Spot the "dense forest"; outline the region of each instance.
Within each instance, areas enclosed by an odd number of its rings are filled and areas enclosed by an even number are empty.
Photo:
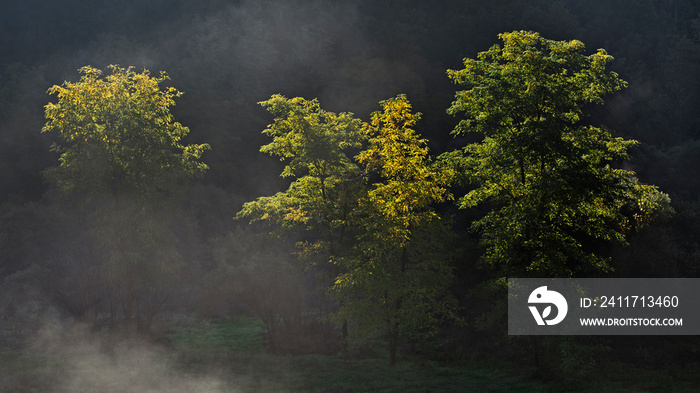
[[[175,363],[200,376],[205,368],[239,367],[259,349],[256,367],[325,359],[309,367],[351,369],[358,358],[380,360],[385,375],[406,375],[407,363],[416,374],[461,381],[504,370],[526,370],[514,377],[526,387],[480,386],[489,391],[545,391],[573,384],[594,391],[633,386],[643,390],[690,391],[700,388],[700,340],[693,336],[507,336],[506,277],[697,277],[700,272],[700,41],[700,5],[691,0],[493,1],[225,1],[25,1],[5,6],[0,23],[0,391],[43,390],[54,376],[37,364],[58,353],[80,355],[46,339],[50,336],[73,344],[103,339],[117,356],[114,341],[135,337],[179,354]],[[267,386],[267,391],[403,391],[395,378],[386,390],[368,387]],[[205,391],[199,381],[176,383],[185,391]],[[244,389],[224,376],[221,391]],[[72,382],[54,386],[59,391],[77,391]],[[256,375],[249,391],[265,391]],[[453,391],[426,383],[423,391]],[[205,340],[213,331],[220,335],[214,345]],[[594,375],[613,383],[595,386]],[[249,336],[250,346],[231,342]]]

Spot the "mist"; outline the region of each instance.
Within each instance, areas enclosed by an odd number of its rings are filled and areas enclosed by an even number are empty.
[[[70,325],[47,322],[30,341],[29,352],[44,363],[42,371],[45,386],[52,386],[51,393],[101,392],[109,393],[132,392],[184,392],[196,392],[211,393],[236,391],[224,387],[224,383],[213,375],[189,375],[178,369],[172,358],[172,352],[144,338],[132,337],[108,336],[90,331],[90,327],[79,323]]]

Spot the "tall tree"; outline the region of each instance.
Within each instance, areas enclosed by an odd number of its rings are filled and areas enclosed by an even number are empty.
[[[59,141],[52,148],[60,153],[60,165],[46,170],[45,175],[65,193],[73,196],[87,210],[94,227],[91,231],[93,254],[101,257],[96,263],[101,283],[109,292],[110,314],[114,323],[120,308],[127,327],[135,324],[147,330],[163,304],[165,292],[176,287],[184,266],[175,226],[188,226],[175,204],[165,203],[184,181],[203,173],[208,167],[198,159],[209,146],[205,144],[183,145],[181,141],[190,130],[173,120],[170,108],[182,93],[171,87],[161,86],[169,78],[163,73],[158,77],[152,77],[147,70],[137,74],[133,69],[110,66],[108,75],[102,77],[102,71],[88,66],[80,69],[83,74],[79,82],[53,86],[48,92],[57,96],[57,102],[46,105],[45,113],[47,121],[42,131],[55,134]]]
[[[652,186],[638,182],[633,172],[613,167],[613,163],[629,158],[627,151],[637,142],[612,136],[610,129],[585,124],[585,108],[591,104],[603,104],[603,97],[625,87],[626,83],[605,67],[614,59],[602,49],[587,57],[584,44],[579,41],[555,41],[542,38],[538,33],[526,31],[499,34],[504,45],[494,45],[487,51],[479,53],[476,59],[464,59],[464,69],[447,71],[451,80],[465,89],[457,93],[448,113],[466,115],[453,132],[456,137],[474,132],[483,134],[483,140],[466,146],[460,161],[473,188],[458,201],[463,209],[490,202],[492,209],[473,226],[481,231],[486,250],[483,260],[512,274],[569,276],[586,272],[610,270],[609,260],[599,246],[610,243],[624,244],[629,233],[646,222],[661,205],[668,204],[668,197]]]
[[[301,236],[297,251],[307,270],[315,273],[320,298],[337,274],[336,268],[329,261],[339,257],[351,247],[353,223],[352,214],[356,208],[359,193],[363,192],[364,186],[359,167],[352,158],[353,152],[359,150],[362,144],[361,121],[355,118],[352,113],[335,113],[323,110],[317,100],[308,100],[298,97],[290,99],[280,95],[273,95],[269,100],[259,103],[274,115],[274,120],[263,132],[272,138],[272,142],[261,147],[261,152],[277,156],[287,162],[280,176],[294,178],[287,190],[246,203],[236,217],[269,223],[286,233],[295,232]],[[323,307],[330,311],[330,307]]]
[[[400,331],[416,332],[422,330],[434,333],[439,320],[454,317],[455,301],[449,294],[452,273],[446,239],[450,238],[450,229],[434,211],[432,205],[451,198],[448,188],[453,176],[452,170],[434,164],[428,154],[427,142],[413,130],[421,114],[412,112],[410,103],[404,94],[381,102],[382,111],[374,112],[370,122],[364,125],[363,130],[369,141],[369,146],[357,156],[358,162],[364,165],[365,173],[376,181],[358,203],[357,225],[361,228],[352,254],[336,261],[343,268],[332,289],[342,300],[338,316],[354,321],[357,327],[355,337],[379,332],[387,338],[391,365],[396,364]]]

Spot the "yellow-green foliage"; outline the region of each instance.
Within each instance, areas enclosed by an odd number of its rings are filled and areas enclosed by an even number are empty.
[[[466,89],[458,92],[448,112],[465,116],[454,131],[457,136],[474,131],[483,134],[483,141],[465,146],[463,156],[457,158],[473,188],[460,199],[460,205],[465,208],[492,202],[493,209],[474,226],[483,233],[482,239],[486,247],[485,262],[516,274],[568,276],[593,271],[610,270],[609,260],[598,253],[597,244],[604,242],[623,244],[629,231],[647,223],[656,210],[668,205],[668,198],[654,187],[637,182],[632,171],[611,167],[612,162],[630,158],[626,152],[638,142],[613,136],[607,128],[582,124],[585,104],[603,104],[603,96],[621,89],[627,85],[618,75],[604,69],[613,58],[602,49],[589,56],[583,54],[585,47],[580,41],[555,41],[544,39],[534,32],[517,31],[499,34],[504,46],[496,45],[472,59],[464,59],[464,70],[448,70],[448,77]]]
[[[450,238],[448,225],[439,218],[431,205],[450,199],[449,187],[454,175],[453,169],[436,164],[429,156],[426,142],[413,129],[421,114],[412,112],[410,102],[402,95],[381,102],[382,110],[374,113],[370,123],[363,124],[348,113],[336,114],[322,110],[317,101],[276,95],[262,103],[276,118],[263,132],[274,139],[260,151],[278,156],[287,163],[281,176],[295,178],[286,191],[245,204],[238,216],[266,222],[282,228],[305,231],[306,240],[299,243],[299,257],[317,272],[322,282],[332,283],[331,293],[341,306],[335,318],[341,324],[348,320],[351,326],[349,340],[357,342],[378,334],[389,338],[391,361],[395,361],[399,330],[434,333],[440,319],[453,317],[457,302],[448,295],[452,274],[447,243]]]
[[[181,141],[189,132],[188,128],[173,120],[170,108],[181,94],[176,88],[160,86],[169,79],[165,73],[153,78],[147,70],[137,73],[132,68],[108,67],[109,75],[103,76],[102,71],[87,65],[79,70],[83,75],[79,82],[65,82],[62,86],[52,86],[47,93],[58,96],[57,102],[46,104],[45,111],[47,122],[42,131],[55,134],[59,141],[53,148],[61,153],[60,166],[47,170],[46,175],[64,191],[150,193],[154,191],[171,189],[177,181],[203,173],[208,167],[198,160],[209,145],[182,145]]]
[[[392,221],[392,225],[398,228],[407,229],[418,224],[423,220],[435,216],[434,212],[428,208],[431,204],[452,198],[448,189],[454,173],[449,169],[443,169],[431,164],[427,146],[427,140],[420,138],[413,128],[420,117],[420,113],[412,113],[410,104],[404,94],[394,98],[380,102],[384,111],[372,113],[371,123],[366,123],[363,129],[369,140],[369,146],[358,155],[357,159],[369,171],[377,172],[383,181],[374,184],[368,194],[368,200],[384,219]]]
[[[274,115],[274,121],[262,132],[272,138],[272,142],[261,147],[261,152],[276,156],[288,162],[280,176],[295,178],[288,190],[269,197],[263,197],[245,204],[238,217],[248,217],[255,221],[265,221],[275,223],[287,228],[296,228],[301,225],[310,228],[323,229],[325,237],[337,237],[336,228],[345,226],[353,193],[357,191],[360,178],[358,167],[347,152],[361,147],[362,137],[360,132],[361,122],[350,113],[338,114],[321,109],[317,100],[308,100],[298,97],[289,99],[280,95],[273,95],[269,100],[259,103]]]
[[[363,343],[368,338],[378,333],[389,339],[390,363],[396,362],[396,351],[402,332],[435,334],[440,321],[455,318],[456,302],[449,294],[452,272],[449,249],[451,236],[449,226],[433,211],[433,205],[451,198],[449,187],[453,177],[453,170],[435,164],[428,154],[427,142],[414,129],[421,113],[412,113],[410,104],[404,95],[380,102],[382,110],[372,114],[371,122],[364,125],[363,129],[368,138],[369,146],[356,157],[368,173],[375,174],[377,181],[368,186],[366,197],[358,201],[359,232],[352,252],[334,261],[342,269],[335,281],[332,292],[340,299],[340,309],[336,318],[354,321],[354,329],[349,337],[350,343]]]

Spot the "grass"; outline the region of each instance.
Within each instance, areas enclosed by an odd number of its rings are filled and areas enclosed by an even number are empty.
[[[472,366],[448,366],[430,362],[419,364],[404,361],[391,368],[384,359],[351,360],[350,359],[319,357],[302,357],[293,370],[293,378],[288,381],[289,392],[312,392],[316,391],[337,392],[478,392],[547,392],[546,386],[524,381],[513,380],[505,374]]]
[[[388,365],[387,359],[360,359],[341,356],[313,355],[274,355],[265,352],[263,325],[253,318],[237,318],[183,328],[171,335],[183,371],[194,373],[208,373],[214,370],[225,382],[225,386],[234,392],[288,392],[292,393],[311,392],[330,392],[334,393],[357,392],[404,392],[408,393],[431,392],[548,392],[549,386],[514,377],[507,372],[494,370],[483,365],[471,364],[449,365],[432,362],[403,361],[392,367]]]
[[[242,355],[264,352],[265,344],[263,337],[264,327],[260,320],[247,317],[226,318],[217,322],[206,321],[202,323],[180,328],[170,335],[170,339],[174,344],[175,348],[182,354],[190,356],[206,356],[215,358],[234,353]]]
[[[30,355],[18,350],[6,350],[0,349],[0,392],[5,393],[36,392],[45,391],[46,387],[50,386],[56,375],[55,370],[57,369],[56,365],[51,363],[40,357]]]
[[[700,365],[689,366],[682,370],[667,370],[640,368],[620,363],[608,363],[605,368],[591,378],[577,383],[543,383],[532,379],[535,369],[520,369],[512,365],[471,361],[454,364],[415,360],[403,360],[393,367],[388,365],[387,357],[364,359],[340,356],[310,355],[274,355],[265,352],[263,325],[258,321],[248,317],[203,324],[175,333],[172,337],[180,357],[181,366],[190,372],[217,369],[228,391],[241,393],[254,392],[330,393],[369,392],[385,393],[396,392],[418,393],[423,392],[501,392],[505,393],[572,392],[592,393],[605,392],[625,393],[700,392]]]
[[[179,327],[170,334],[168,348],[138,340],[122,342],[108,334],[65,336],[58,337],[74,337],[68,346],[59,339],[53,350],[48,351],[0,349],[0,393],[44,392],[71,393],[78,391],[122,392],[141,391],[177,393],[191,392],[282,393],[357,393],[492,392],[515,393],[573,392],[662,393],[700,392],[700,365],[689,365],[680,370],[651,370],[611,362],[593,378],[580,384],[546,383],[533,380],[534,369],[520,369],[511,365],[471,361],[451,364],[407,358],[391,368],[386,357],[362,358],[339,355],[276,355],[267,353],[263,325],[255,318],[239,317],[213,321],[191,321],[188,325]],[[126,390],[121,384],[121,375],[128,375],[148,389]],[[67,377],[82,378],[92,385],[78,384],[83,390],[65,382]]]
[[[596,381],[592,382],[590,387],[582,389],[582,393],[612,392],[621,393],[635,393],[639,392],[652,393],[677,393],[700,392],[700,365],[690,366],[684,369],[662,369],[650,370],[646,368],[639,368],[626,364],[610,364],[609,369],[602,371]]]

